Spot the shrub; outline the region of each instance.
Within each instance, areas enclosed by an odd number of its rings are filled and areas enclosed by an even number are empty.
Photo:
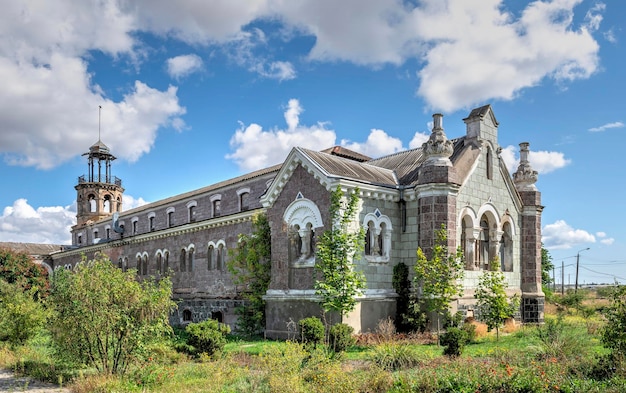
[[[378,366],[385,370],[390,371],[415,367],[421,363],[421,361],[417,353],[408,345],[397,343],[388,342],[377,345],[372,350],[371,360]]]
[[[574,329],[563,321],[563,317],[559,315],[556,319],[552,318],[546,318],[545,323],[536,327],[535,332],[536,336],[541,342],[542,353],[543,357],[548,358],[566,359],[572,357],[579,356],[584,353],[585,349],[584,344],[586,340],[581,339],[580,335],[576,333]]]
[[[196,323],[190,323],[185,330],[188,335],[188,344],[193,347],[193,354],[198,355],[204,353],[208,355],[213,355],[214,353],[222,351],[226,343],[226,334],[230,333],[230,328],[226,325],[221,324],[215,320],[211,319]]]
[[[36,335],[43,327],[47,318],[47,312],[39,301],[35,300],[33,294],[33,289],[24,292],[24,290],[16,284],[10,284],[0,278],[0,340],[6,341],[13,346],[22,344]]]
[[[355,344],[355,339],[352,334],[353,334],[354,330],[351,326],[343,323],[339,323],[332,326],[329,331],[329,342],[331,349],[337,352],[341,352],[346,350]]]
[[[469,341],[468,331],[456,327],[452,327],[447,329],[445,333],[441,335],[440,342],[444,347],[444,355],[451,357],[457,357],[461,355],[463,350],[465,346]]]
[[[308,344],[312,344],[315,346],[320,343],[323,343],[325,336],[325,330],[324,325],[320,319],[316,317],[310,317],[300,320],[299,323],[300,329],[302,342]]]
[[[626,357],[626,286],[620,286],[611,294],[610,305],[605,309],[604,313],[607,323],[602,330],[602,342],[605,347],[611,350],[612,353],[621,358]]]

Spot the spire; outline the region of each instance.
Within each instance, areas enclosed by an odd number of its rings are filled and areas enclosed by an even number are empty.
[[[529,142],[524,142],[519,144],[520,148],[520,163],[517,170],[513,175],[514,184],[519,191],[537,191],[535,184],[538,178],[538,172],[532,169],[528,160],[529,152]]]
[[[425,164],[431,164],[437,166],[450,166],[452,165],[449,159],[453,152],[453,144],[446,136],[442,124],[443,114],[433,114],[433,129],[428,141],[422,145],[423,154],[426,156],[426,160]]]

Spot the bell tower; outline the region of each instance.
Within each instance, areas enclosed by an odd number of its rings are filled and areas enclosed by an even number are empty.
[[[73,228],[74,230],[79,229],[105,218],[109,218],[115,213],[121,212],[122,208],[122,196],[124,191],[121,180],[111,174],[111,162],[117,158],[110,153],[109,148],[101,141],[99,137],[97,142],[90,147],[89,152],[82,154],[88,158],[88,173],[78,178],[78,183],[75,187],[77,194],[77,223]]]

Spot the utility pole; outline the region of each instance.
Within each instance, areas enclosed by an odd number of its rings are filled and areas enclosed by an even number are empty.
[[[586,248],[581,250],[577,252],[576,267],[575,286],[575,293],[577,293],[578,285],[579,266],[579,262],[580,252],[585,251],[591,249],[588,247]]]
[[[564,261],[562,261],[561,268],[561,295],[564,295]]]

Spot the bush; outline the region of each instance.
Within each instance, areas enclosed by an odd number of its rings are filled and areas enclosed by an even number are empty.
[[[584,353],[585,349],[584,343],[587,342],[577,333],[573,327],[568,325],[563,321],[563,316],[556,318],[546,318],[545,323],[536,327],[535,336],[540,340],[541,344],[542,352],[543,357],[548,358],[566,359],[572,357],[579,356]]]
[[[320,343],[323,343],[325,336],[325,330],[324,325],[320,319],[316,317],[308,317],[310,318],[305,318],[299,321],[302,342],[308,344],[312,344],[315,346]]]
[[[6,341],[13,346],[22,344],[36,335],[43,327],[47,318],[47,312],[39,301],[35,300],[33,294],[33,289],[24,292],[24,290],[16,284],[10,284],[0,278],[0,340]]]
[[[190,323],[185,330],[188,336],[188,343],[193,349],[192,354],[197,355],[204,353],[208,355],[212,355],[223,350],[226,343],[226,336],[230,331],[229,325],[224,325],[215,320],[211,319],[196,323]]]
[[[612,353],[618,357],[622,358],[626,358],[626,286],[619,286],[611,295],[611,300],[610,304],[604,311],[604,316],[608,322],[602,330],[602,342],[605,347],[611,350]]]
[[[350,347],[354,345],[356,340],[353,336],[354,329],[350,326],[343,323],[339,323],[332,326],[329,331],[329,342],[331,349],[337,352],[341,352],[346,350]]]
[[[409,345],[397,343],[387,342],[375,346],[372,351],[371,360],[379,367],[388,371],[393,371],[401,369],[411,368],[419,365],[421,361],[417,353]]]
[[[442,336],[441,334],[440,343],[445,347],[443,354],[450,357],[457,357],[461,355],[465,346],[469,341],[468,331],[455,327],[450,327]]]

